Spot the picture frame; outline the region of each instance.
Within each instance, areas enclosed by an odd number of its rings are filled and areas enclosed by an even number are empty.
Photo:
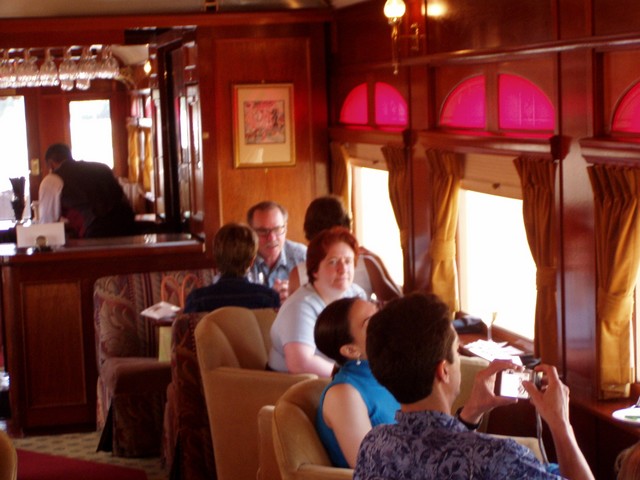
[[[294,166],[296,162],[295,151],[295,135],[293,107],[293,83],[278,83],[264,84],[237,84],[233,86],[233,103],[234,164],[235,168],[247,168],[283,166]]]

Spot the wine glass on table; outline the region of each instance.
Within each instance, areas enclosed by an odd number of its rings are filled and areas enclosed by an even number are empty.
[[[487,331],[487,342],[493,342],[492,335],[492,327],[496,320],[498,311],[493,311],[483,315],[481,320],[485,324]]]

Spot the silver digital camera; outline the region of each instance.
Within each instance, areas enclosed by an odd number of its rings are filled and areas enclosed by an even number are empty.
[[[525,399],[529,398],[529,395],[522,385],[522,381],[532,381],[536,387],[540,388],[542,377],[542,372],[537,372],[526,368],[524,371],[519,371],[512,369],[508,369],[498,373],[496,383],[496,394],[500,396],[507,397]]]

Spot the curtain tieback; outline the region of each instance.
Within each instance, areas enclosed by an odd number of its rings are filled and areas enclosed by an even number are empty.
[[[536,286],[538,290],[545,288],[551,288],[555,289],[556,283],[556,275],[557,271],[555,267],[538,267],[536,273]]]

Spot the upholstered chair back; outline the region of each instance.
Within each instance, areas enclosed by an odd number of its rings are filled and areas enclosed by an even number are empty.
[[[326,451],[316,431],[315,420],[321,394],[328,383],[329,379],[315,379],[298,383],[287,390],[276,403],[273,411],[272,430],[274,449],[282,480],[327,479],[351,479],[353,474],[351,469],[333,467]]]
[[[162,272],[147,272],[116,275],[99,278],[94,285],[94,312],[97,364],[99,368],[108,357],[147,357],[152,354],[154,333],[148,320],[140,315],[141,311],[163,300],[178,306],[182,306],[183,300],[193,288],[213,283],[214,273],[213,269],[199,269]]]
[[[17,467],[18,463],[17,454],[15,447],[7,433],[1,430],[0,431],[0,480],[16,480],[17,476]]]
[[[98,370],[96,414],[97,428],[103,431],[98,449],[112,451],[113,455],[130,457],[159,455],[161,450],[163,423],[167,387],[172,379],[169,361],[159,361],[157,355],[158,328],[150,319],[140,315],[143,310],[161,301],[165,301],[181,307],[186,297],[193,288],[212,283],[214,276],[213,268],[191,270],[144,272],[116,275],[99,278],[94,285],[94,320],[97,364]]]
[[[208,320],[200,329],[207,329],[207,334],[202,336],[199,340],[199,348],[203,348],[207,353],[200,360],[201,367],[208,371],[221,366],[258,370],[265,370],[271,344],[270,327],[275,318],[276,312],[272,309],[260,309],[252,310],[241,307],[225,307],[216,310],[210,314]]]
[[[262,406],[274,404],[283,392],[293,384],[309,378],[315,378],[315,375],[296,375],[265,370],[269,350],[271,345],[269,331],[277,312],[271,309],[250,310],[240,307],[223,307],[208,314],[198,323],[195,333],[197,353],[209,420],[218,480],[255,480],[258,472],[258,412]]]

